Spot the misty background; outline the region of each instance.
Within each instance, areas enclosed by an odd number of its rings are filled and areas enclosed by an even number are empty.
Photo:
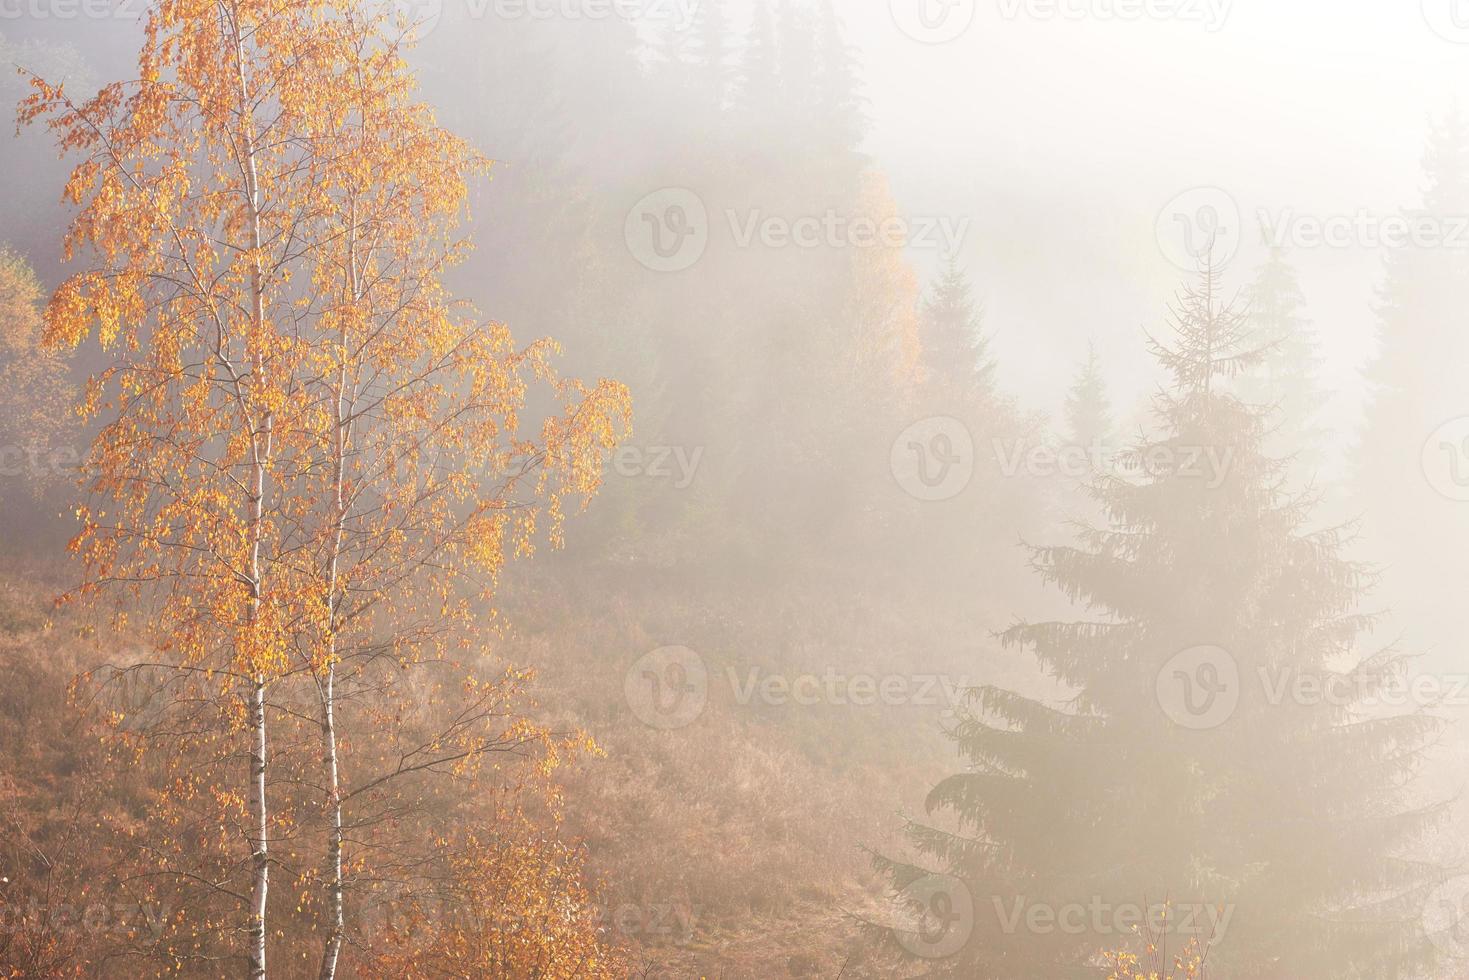
[[[510,631],[492,662],[535,664],[546,722],[588,728],[609,756],[568,778],[568,829],[583,841],[609,908],[656,909],[673,930],[621,929],[658,975],[836,976],[851,965],[849,920],[873,918],[902,874],[883,864],[959,760],[944,730],[955,721],[953,698],[861,707],[762,699],[741,686],[773,674],[939,677],[951,687],[993,684],[1057,706],[1083,686],[1002,638],[1016,623],[1083,618],[1082,603],[1033,572],[1047,560],[1025,547],[1070,544],[1077,520],[1107,523],[1110,513],[1084,489],[1102,472],[1056,473],[1024,463],[1028,450],[1104,446],[1108,454],[1161,437],[1155,398],[1175,381],[1148,342],[1170,338],[1169,318],[1206,263],[1255,333],[1292,328],[1275,366],[1228,379],[1229,390],[1267,410],[1267,452],[1290,457],[1284,488],[1317,496],[1304,525],[1314,530],[1354,521],[1341,551],[1380,570],[1363,611],[1387,611],[1347,653],[1393,646],[1453,692],[1446,703],[1410,705],[1451,724],[1395,786],[1416,805],[1448,801],[1445,831],[1415,841],[1414,858],[1458,868],[1469,668],[1461,616],[1469,566],[1469,105],[1469,10],[1456,0],[1321,3],[1310,0],[891,0],[876,2],[697,0],[405,0],[396,6],[420,39],[408,57],[441,123],[496,159],[491,179],[471,188],[473,256],[450,277],[457,292],[524,340],[556,337],[568,374],[625,381],[634,399],[634,437],[607,461],[603,493],[569,525],[566,550],[512,566],[503,590]],[[88,91],[134,72],[142,5],[0,0],[0,59]],[[0,241],[24,256],[47,289],[60,283],[65,174],[45,133],[33,128],[0,142],[10,192],[0,199]],[[62,492],[8,483],[4,500],[17,581],[67,539]],[[649,720],[631,682],[668,648],[693,650],[707,685],[701,715]],[[1444,241],[1397,246],[1380,239],[1425,212]],[[875,248],[852,245],[850,221],[890,222],[898,237]],[[102,362],[84,347],[68,369],[79,380]],[[0,101],[15,103],[25,83],[6,74]],[[818,238],[810,248],[786,240],[801,223]],[[1423,896],[1393,914],[1417,924]],[[968,476],[946,485],[948,453]],[[1457,976],[1416,965],[1395,976]],[[1364,870],[1356,888],[1388,887]]]

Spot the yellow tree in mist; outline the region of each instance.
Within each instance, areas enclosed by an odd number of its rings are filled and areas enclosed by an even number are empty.
[[[35,492],[59,484],[75,461],[74,393],[65,363],[56,353],[42,349],[41,286],[29,265],[14,251],[0,247],[0,479],[21,481]]]
[[[321,876],[326,912],[320,974],[334,976],[344,933],[343,782],[336,715],[337,670],[350,657],[390,658],[406,668],[466,647],[506,557],[530,552],[539,533],[559,542],[564,499],[596,491],[603,456],[627,424],[627,391],[611,381],[589,388],[553,375],[550,341],[519,349],[504,325],[480,322],[448,296],[442,278],[468,247],[455,233],[465,206],[467,180],[485,172],[488,161],[435,123],[402,59],[403,38],[389,14],[346,0],[162,0],[149,13],[135,81],[111,84],[83,102],[37,78],[20,119],[47,118],[65,150],[82,155],[65,193],[80,210],[66,238],[66,256],[86,263],[56,291],[44,313],[47,342],[64,349],[95,335],[109,363],[88,385],[84,408],[102,423],[86,465],[91,496],[72,547],[85,561],[84,596],[115,585],[151,602],[150,635],[169,665],[209,684],[226,709],[223,738],[244,746],[245,771],[212,795],[238,818],[247,857],[229,870],[243,880],[216,886],[239,899],[249,976],[265,977],[272,842],[295,829],[273,816],[266,778],[273,692],[280,685],[306,685],[315,697],[322,746],[318,796],[326,827]],[[478,743],[461,729],[407,764],[410,771],[444,771],[500,743],[490,734]],[[521,414],[532,382],[544,383],[556,397],[536,438],[520,435]]]

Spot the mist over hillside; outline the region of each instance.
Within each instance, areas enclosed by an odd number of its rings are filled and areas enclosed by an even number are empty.
[[[309,0],[17,0],[0,6],[0,100],[14,107],[0,224],[0,970],[7,976],[443,977],[1453,978],[1469,972],[1463,806],[1469,673],[1459,612],[1469,578],[1469,185],[1469,29],[1454,0],[1397,5],[1231,0]]]

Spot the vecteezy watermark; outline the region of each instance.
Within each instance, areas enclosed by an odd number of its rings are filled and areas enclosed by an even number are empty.
[[[0,20],[56,20],[61,21],[84,20],[142,20],[151,4],[149,0],[0,0]]]
[[[732,667],[726,673],[737,703],[746,706],[757,700],[771,706],[795,705],[808,707],[818,705],[851,706],[927,706],[956,708],[973,685],[966,679],[936,674],[902,674],[844,673],[830,666],[823,673],[767,673],[757,667],[746,670],[742,679]]]
[[[1344,672],[1322,672],[1289,667],[1258,667],[1255,673],[1266,703],[1273,706],[1289,703],[1301,706],[1327,705],[1338,708],[1357,708],[1365,711],[1386,708],[1397,709],[1469,706],[1469,674],[1411,673],[1404,669],[1372,670],[1368,669]]]
[[[1123,477],[1143,475],[1155,480],[1170,478],[1202,480],[1208,489],[1218,489],[1228,478],[1236,454],[1233,447],[1199,446],[1160,444],[1137,451],[1119,453],[1099,440],[1089,445],[1071,444],[1056,446],[1019,439],[1008,440],[996,438],[991,443],[1002,477],[1011,478],[1021,475],[1039,478],[1061,477],[1082,480],[1104,475]]]
[[[61,447],[6,445],[0,447],[0,478],[30,477],[38,479],[77,471],[82,463],[80,453],[73,447]]]
[[[1023,18],[1042,21],[1061,20],[1073,21],[1090,20],[1105,22],[1169,21],[1202,24],[1209,33],[1221,31],[1229,16],[1234,0],[997,0],[1001,18],[1012,20]]]
[[[39,904],[33,899],[26,905],[0,903],[0,935],[12,935],[20,933],[50,934],[57,937],[84,933],[92,935],[106,934],[116,938],[156,943],[161,939],[172,907],[141,903]]]
[[[1216,268],[1222,268],[1236,255],[1241,244],[1243,227],[1240,208],[1233,196],[1219,187],[1203,186],[1184,191],[1168,202],[1159,213],[1155,225],[1156,240],[1165,258],[1180,269],[1194,273],[1207,259],[1211,259]]]
[[[551,934],[575,916],[594,927],[613,931],[622,937],[648,943],[683,946],[694,939],[696,924],[694,910],[685,904],[671,902],[604,904],[589,904],[577,907],[558,907],[529,912],[485,908],[482,904],[428,887],[411,887],[400,882],[382,882],[372,891],[361,913],[360,928],[367,937],[391,936],[426,941],[439,933],[450,931],[468,935]]]
[[[968,679],[936,673],[900,673],[846,672],[830,665],[820,672],[789,672],[769,671],[757,666],[742,670],[729,666],[720,674],[712,674],[702,656],[684,646],[662,647],[639,658],[624,674],[624,695],[635,716],[651,727],[663,730],[679,729],[693,723],[707,707],[713,680],[720,679],[727,684],[734,704],[743,707],[758,704],[773,707],[870,707],[874,706],[942,708],[948,717],[957,711],[972,685]]]
[[[902,489],[918,500],[929,502],[949,500],[961,494],[972,480],[975,467],[975,451],[970,431],[964,423],[952,417],[936,416],[918,421],[901,432],[893,442],[890,452],[890,467],[895,480]]]
[[[709,674],[703,659],[697,652],[681,646],[667,646],[652,651],[639,658],[624,674],[624,693],[626,701],[636,717],[650,727],[662,730],[680,729],[692,724],[702,713],[707,704],[709,691]]]
[[[820,213],[797,215],[770,214],[758,207],[746,210],[726,209],[722,214],[731,246],[738,249],[762,248],[776,250],[929,248],[954,253],[961,248],[971,223],[969,217],[872,215],[828,209]],[[642,265],[656,272],[681,272],[693,266],[703,257],[716,230],[704,199],[688,188],[663,188],[642,198],[629,212],[624,222],[624,237],[630,252]]]
[[[972,936],[976,922],[975,905],[971,891],[963,881],[953,876],[936,874],[920,877],[900,890],[894,897],[894,909],[898,922],[893,933],[898,943],[912,955],[926,959],[943,959],[954,955],[964,948]]]
[[[1181,727],[1193,730],[1206,730],[1220,727],[1233,716],[1241,697],[1241,683],[1238,663],[1228,651],[1218,646],[1202,645],[1186,649],[1172,656],[1157,674],[1155,687],[1158,704],[1168,718]]]
[[[679,946],[686,946],[694,939],[696,925],[695,910],[680,903],[652,903],[644,904],[622,903],[615,906],[605,905],[592,906],[591,919],[623,937],[649,943]],[[534,927],[539,923],[529,922]]]
[[[1464,0],[1420,0],[1423,17],[1431,29],[1442,38],[1455,44],[1469,44],[1469,3]]]
[[[970,225],[969,217],[933,216],[910,218],[894,215],[880,218],[864,215],[844,214],[832,208],[818,215],[789,216],[768,215],[758,208],[743,214],[730,209],[725,212],[736,248],[748,248],[756,244],[768,249],[865,248],[919,248],[942,249],[947,254],[956,254],[962,246]]]
[[[700,0],[454,0],[456,7],[470,20],[527,21],[591,21],[620,19],[628,22],[666,25],[677,31],[686,31],[692,26]],[[152,4],[151,0],[0,0],[0,20],[143,20]],[[397,24],[420,39],[429,35],[440,25],[445,9],[445,0],[390,0],[388,11]]]
[[[1363,208],[1352,213],[1327,216],[1300,214],[1288,208],[1273,213],[1266,209],[1257,209],[1257,218],[1267,243],[1273,247],[1314,248],[1379,248],[1460,249],[1469,248],[1469,215],[1437,215],[1424,212],[1388,215],[1380,215]]]
[[[1469,706],[1469,674],[1413,673],[1401,664],[1334,671],[1275,664],[1260,665],[1243,672],[1236,658],[1220,646],[1204,645],[1188,648],[1169,659],[1156,675],[1157,700],[1166,717],[1181,727],[1193,730],[1217,729],[1233,717],[1246,693],[1265,706],[1327,707],[1364,713]]]
[[[1005,900],[997,896],[991,899],[1001,931],[1010,936],[1023,932],[1034,935],[1061,935],[1129,936],[1142,932],[1155,936],[1167,935],[1213,941],[1223,940],[1234,913],[1234,906],[1169,902],[1147,903],[1113,903],[1100,896],[1091,896],[1088,900],[1062,903],[1032,902],[1022,895]]]
[[[392,10],[397,23],[412,37],[420,39],[426,37],[436,29],[442,17],[444,8],[443,0],[392,0]]]
[[[640,478],[670,482],[675,490],[687,489],[694,482],[704,451],[702,446],[690,450],[681,446],[655,446],[649,447],[623,446],[613,453],[611,468],[616,475],[627,479]]]
[[[471,21],[491,20],[504,22],[591,21],[622,20],[629,23],[664,26],[679,32],[691,29],[700,0],[454,0],[455,10]],[[445,7],[445,0],[392,0],[393,11],[399,23],[421,39],[431,33],[441,24]]]
[[[1430,486],[1439,494],[1452,501],[1469,503],[1469,416],[1463,416],[1446,422],[1432,433],[1423,446],[1421,457],[1422,470]]]
[[[593,21],[619,19],[632,23],[640,22],[663,25],[678,31],[685,31],[692,27],[702,0],[457,0],[463,3],[471,19]]]
[[[1425,934],[1437,949],[1451,959],[1461,961],[1469,958],[1469,876],[1457,876],[1442,883],[1429,894],[1422,911],[1421,922]]]
[[[686,188],[664,188],[645,196],[628,212],[624,227],[624,237],[628,248],[637,261],[652,271],[670,273],[686,270],[698,262],[708,247],[710,235],[709,215],[703,200],[694,192]]]
[[[890,11],[895,24],[905,35],[921,43],[936,45],[951,42],[964,35],[975,21],[978,0],[889,0]]]

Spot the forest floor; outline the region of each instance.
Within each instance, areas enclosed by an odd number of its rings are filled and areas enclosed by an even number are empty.
[[[534,666],[534,718],[556,731],[586,730],[604,750],[565,769],[565,835],[584,842],[598,909],[610,938],[630,948],[642,976],[727,978],[892,976],[863,963],[857,920],[881,921],[889,917],[871,853],[900,854],[904,816],[922,817],[926,791],[960,764],[941,729],[961,688],[973,683],[1032,684],[1023,656],[999,652],[990,631],[1007,621],[1003,614],[901,593],[891,583],[869,592],[829,582],[781,591],[600,567],[571,574],[563,566],[519,574],[501,596],[505,635],[486,653],[487,668]],[[57,834],[57,815],[84,793],[66,774],[84,771],[89,749],[75,735],[77,708],[68,702],[67,685],[80,670],[128,652],[72,612],[52,607],[71,570],[56,562],[0,566],[0,748],[10,754],[7,774],[0,773],[0,800],[8,800],[6,867],[25,868],[28,833]],[[705,670],[701,711],[675,725],[649,718],[638,691],[645,654],[669,646],[690,650]],[[128,807],[110,804],[113,822],[131,820]]]
[[[831,584],[783,592],[673,581],[626,586],[635,578],[608,568],[568,584],[565,578],[534,580],[508,594],[504,606],[511,630],[497,656],[538,667],[537,700],[548,725],[585,728],[607,753],[578,766],[567,779],[568,830],[585,841],[610,925],[648,962],[650,976],[861,976],[858,919],[884,920],[883,881],[872,869],[872,852],[900,855],[904,817],[923,818],[927,790],[961,765],[942,729],[962,688],[976,683],[1035,684],[1021,655],[999,651],[990,631],[1009,620],[960,606],[934,608],[934,597],[844,590]],[[639,718],[638,675],[649,652],[671,646],[694,652],[705,673],[705,704],[691,721],[680,716],[665,730]]]

